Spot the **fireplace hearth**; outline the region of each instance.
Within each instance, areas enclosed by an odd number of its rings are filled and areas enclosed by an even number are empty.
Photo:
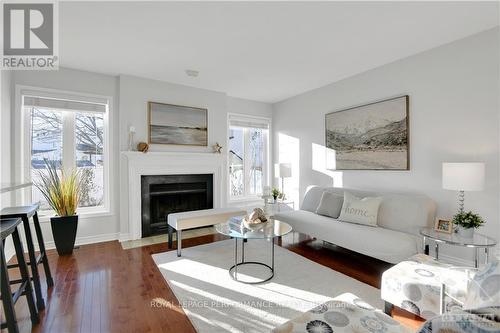
[[[213,174],[189,174],[185,175],[141,175],[142,237],[167,233],[167,218],[168,214],[179,212],[196,210],[213,208]]]

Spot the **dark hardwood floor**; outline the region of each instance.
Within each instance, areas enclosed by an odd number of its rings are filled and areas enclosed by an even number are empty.
[[[40,324],[34,326],[32,332],[79,332],[86,333],[111,332],[196,332],[151,258],[151,254],[168,251],[167,244],[157,244],[124,251],[118,241],[82,246],[75,250],[73,256],[59,257],[54,250],[49,250],[49,260],[56,285],[47,292],[43,271],[41,271],[45,293],[46,309],[41,312]],[[379,288],[381,275],[390,265],[323,242],[312,240],[305,236],[294,233],[283,238],[281,245],[290,250],[321,264],[373,286]],[[30,332],[31,326],[27,305],[23,297],[15,306],[21,332]],[[394,310],[392,317],[415,329],[423,322],[414,316],[402,310]],[[220,235],[209,235],[183,240],[183,248],[227,239]],[[167,301],[170,306],[154,307],[154,299],[162,299]]]

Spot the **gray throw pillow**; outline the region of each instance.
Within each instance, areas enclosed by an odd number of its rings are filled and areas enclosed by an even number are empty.
[[[327,216],[334,218],[338,218],[341,212],[343,201],[343,196],[335,193],[327,192],[329,191],[324,191],[321,197],[320,202],[316,210],[316,214]]]

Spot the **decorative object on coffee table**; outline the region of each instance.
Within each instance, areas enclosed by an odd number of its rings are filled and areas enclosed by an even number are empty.
[[[243,222],[244,226],[250,228],[261,225],[263,223],[267,222],[268,220],[264,212],[261,208],[256,208],[248,215],[243,218]]]
[[[54,210],[57,215],[50,218],[53,236],[57,251],[59,255],[67,255],[72,254],[75,242],[78,224],[78,216],[76,212],[80,199],[81,174],[77,169],[73,169],[69,172],[62,169],[58,169],[55,161],[50,161],[45,158],[46,169],[38,170],[38,179],[34,183],[47,201],[50,207]]]
[[[407,95],[349,108],[325,114],[325,145],[327,149],[335,152],[335,164],[330,167],[337,170],[409,170],[409,141],[408,137],[409,119],[409,96]]]
[[[453,231],[453,225],[452,221],[446,220],[440,218],[436,218],[434,230],[438,232],[448,233],[452,233]]]
[[[473,248],[475,251],[475,256],[474,267],[479,267],[479,249],[484,249],[485,257],[485,263],[488,263],[489,252],[489,248],[496,246],[496,240],[475,232],[471,238],[462,237],[459,233],[451,233],[451,234],[439,232],[430,227],[420,228],[420,234],[423,238],[423,245],[425,254],[429,254],[427,239],[433,240],[435,244],[435,257],[437,261],[439,258],[439,245],[443,243],[448,245],[463,246],[461,247]]]

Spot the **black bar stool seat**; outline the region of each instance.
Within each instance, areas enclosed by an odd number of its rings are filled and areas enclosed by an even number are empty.
[[[54,284],[47,258],[44,241],[37,213],[39,207],[38,203],[33,205],[11,207],[3,208],[0,212],[0,218],[21,218],[23,223],[26,239],[28,249],[29,261],[27,264],[31,267],[31,277],[33,281],[37,306],[39,310],[43,310],[45,306],[41,290],[40,279],[38,271],[38,265],[43,264],[46,277],[47,287],[50,288]],[[36,257],[29,221],[32,217],[39,248],[39,255]],[[8,268],[14,268],[18,266],[17,264],[7,265]]]
[[[0,233],[1,237],[0,250],[0,286],[2,303],[5,314],[6,321],[0,324],[0,329],[7,328],[9,333],[19,333],[14,307],[14,305],[23,294],[26,297],[30,313],[31,320],[33,324],[37,324],[39,321],[38,313],[34,303],[33,292],[26,262],[24,256],[24,251],[20,237],[17,228],[21,222],[21,218],[14,218],[10,219],[0,219]],[[9,277],[4,247],[6,238],[11,235],[14,243],[18,265],[21,275],[21,279],[13,281]],[[12,294],[10,285],[20,283],[20,287]]]
[[[39,205],[35,204],[34,205],[24,206],[9,207],[1,209],[0,214],[3,218],[16,218],[21,216],[19,215],[23,215],[28,218],[32,218],[37,212]]]

